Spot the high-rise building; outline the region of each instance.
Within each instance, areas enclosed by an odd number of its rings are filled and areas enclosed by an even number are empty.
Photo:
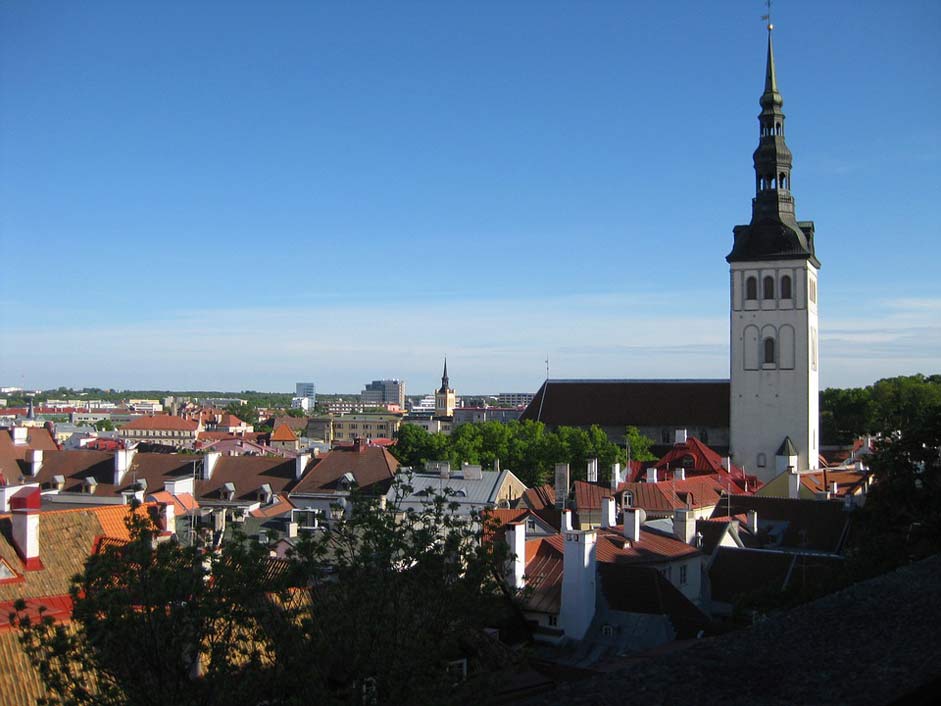
[[[395,404],[404,410],[405,406],[405,381],[396,379],[388,379],[384,380],[375,380],[365,386],[361,394],[361,399],[364,405],[372,405]]]
[[[302,409],[306,412],[314,410],[316,399],[315,384],[311,382],[297,382],[295,388],[296,388],[295,395],[292,400],[292,408],[298,409]]]
[[[750,224],[734,227],[734,245],[727,259],[731,269],[730,449],[735,463],[766,480],[789,467],[801,470],[818,468],[819,439],[818,424],[818,272],[820,265],[814,250],[814,222],[797,220],[791,187],[792,155],[785,142],[783,100],[778,88],[771,32],[769,23],[764,91],[760,99],[760,138],[754,157],[756,191]]]

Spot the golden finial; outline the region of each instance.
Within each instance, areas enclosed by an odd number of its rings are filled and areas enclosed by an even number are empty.
[[[767,21],[767,28],[769,32],[773,30],[774,26],[771,20],[772,10],[772,0],[764,0],[767,8],[767,14],[763,15],[762,18],[763,20]]]

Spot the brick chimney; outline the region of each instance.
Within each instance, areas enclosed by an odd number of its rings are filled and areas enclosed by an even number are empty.
[[[368,444],[368,440],[361,437],[355,437],[353,444],[353,448],[356,453],[364,453],[366,449]]]
[[[41,491],[38,487],[22,488],[10,498],[10,505],[12,516],[12,531],[15,548],[24,563],[24,570],[29,571],[44,569],[40,558],[39,531],[39,517],[41,501]]]
[[[507,581],[511,588],[518,590],[525,588],[524,576],[525,572],[525,521],[510,523],[506,532],[506,540],[511,556],[508,563]]]

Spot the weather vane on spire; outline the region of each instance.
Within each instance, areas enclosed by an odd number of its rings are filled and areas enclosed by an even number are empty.
[[[772,21],[772,0],[764,0],[767,8],[767,14],[763,15],[761,18],[767,22],[767,28],[769,32],[774,28]]]

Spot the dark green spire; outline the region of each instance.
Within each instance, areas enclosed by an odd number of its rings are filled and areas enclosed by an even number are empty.
[[[794,200],[791,190],[792,155],[785,142],[784,127],[783,98],[778,87],[772,37],[773,26],[769,24],[764,89],[759,101],[761,108],[759,116],[759,144],[753,155],[755,175],[755,197],[752,202],[752,216],[750,225],[736,227],[734,248],[727,258],[728,261],[756,261],[772,259],[810,258],[819,267],[814,254],[812,222],[798,223],[796,219]]]

